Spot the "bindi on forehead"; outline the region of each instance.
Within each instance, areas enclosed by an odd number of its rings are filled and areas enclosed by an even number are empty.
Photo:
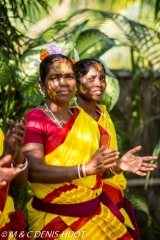
[[[103,75],[104,70],[101,64],[97,62],[94,64],[94,65],[97,71],[97,76],[99,76]]]
[[[89,76],[94,77],[98,76],[103,75],[102,70],[101,72],[94,66],[91,68],[90,69],[87,75],[89,78]]]

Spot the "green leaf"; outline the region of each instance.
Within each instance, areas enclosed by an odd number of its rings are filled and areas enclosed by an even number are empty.
[[[72,32],[70,32],[70,36],[66,38],[66,41],[70,41],[75,43],[79,37],[80,35],[81,33],[82,35],[82,31],[85,27],[88,21],[89,20],[87,20],[83,22],[74,28]]]
[[[155,147],[153,151],[153,156],[158,156],[160,153],[160,140],[159,140]],[[147,172],[145,185],[144,189],[145,187],[145,190],[148,188],[149,180],[151,177],[151,172]],[[153,160],[151,161],[149,162],[151,163],[157,163]]]
[[[112,77],[107,77],[106,82],[107,80],[107,87],[103,97],[101,101],[99,102],[106,105],[107,111],[111,111],[114,106],[116,103],[118,99],[120,91],[119,83],[117,79]]]
[[[39,92],[38,88],[38,84],[36,82],[35,84],[31,86],[25,91],[21,91],[21,93],[22,97],[26,100],[31,104],[34,106],[39,106],[41,103],[43,99]]]
[[[34,75],[30,76],[26,76],[22,82],[21,80],[21,86],[19,88],[20,93],[22,91],[27,90],[31,87],[36,84],[38,85],[38,76],[37,78],[38,74],[37,76]]]
[[[40,35],[37,39],[36,38],[33,44],[32,43],[33,47],[36,46],[37,46],[47,43],[47,44],[53,42],[53,40],[58,43],[59,42],[64,41],[65,37],[65,34],[68,38],[68,32],[67,34],[68,26],[68,22],[66,21],[58,21],[56,22],[55,22],[53,26],[52,26],[48,29],[42,33]],[[63,37],[61,37],[61,33],[63,33]],[[60,36],[61,38],[59,39]]]
[[[160,139],[159,141],[156,145],[153,151],[153,156],[158,156],[160,153]]]
[[[7,83],[8,85],[10,79],[11,79],[10,69],[8,65],[8,61],[6,57],[3,53],[4,52],[0,51],[0,67],[1,65],[0,70],[0,83],[1,83],[3,87],[7,86]]]
[[[156,19],[158,14],[160,10],[160,0],[156,0],[155,9],[155,19]]]
[[[151,216],[150,215],[148,206],[145,200],[145,199],[140,196],[136,196],[132,194],[127,194],[127,197],[132,204],[134,209],[137,210],[145,212],[148,218],[148,227],[147,225],[148,229],[152,224],[152,220],[153,221]]]
[[[144,25],[137,22],[131,20],[122,15],[114,13],[101,10],[86,9],[82,9],[77,11],[71,17],[80,15],[85,17],[87,13],[87,16],[90,20],[88,25],[93,27],[99,29],[103,32],[111,38],[109,39],[115,39],[116,43],[122,46],[129,46],[135,51],[143,57],[144,61],[146,67],[151,69],[154,72],[155,76],[159,75],[160,70],[159,49],[160,45],[159,36],[159,32],[152,28],[147,27]],[[159,0],[157,0],[156,5],[159,12]]]
[[[108,38],[105,34],[100,31],[96,29],[91,29],[81,32],[81,33],[78,38],[76,44],[75,48],[76,48],[80,56],[80,59],[85,58],[94,57],[98,58],[99,57],[106,51],[115,46],[115,42],[111,39]]]

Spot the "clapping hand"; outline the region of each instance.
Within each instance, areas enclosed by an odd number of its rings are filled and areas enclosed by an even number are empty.
[[[10,155],[6,155],[8,156],[3,157],[0,162],[0,187],[3,187],[4,186],[14,178],[21,172],[21,165],[18,166],[14,168],[7,168],[2,166],[9,164],[11,162],[12,158],[12,156]]]
[[[95,153],[92,157],[90,161],[86,164],[86,171],[87,175],[94,175],[105,172],[105,171],[111,167],[115,166],[116,164],[116,160],[117,160],[119,156],[119,152],[115,149],[109,149],[105,150],[104,147],[105,146],[101,146]]]
[[[14,159],[18,152],[19,148],[22,144],[25,131],[25,121],[23,117],[22,120],[20,123],[16,123],[12,120],[9,120],[9,125],[10,127],[6,135],[5,143],[4,148],[4,155],[11,154],[13,159]]]
[[[141,146],[138,146],[130,150],[126,153],[117,161],[117,165],[114,168],[117,173],[121,171],[125,171],[133,173],[140,176],[145,176],[147,171],[152,171],[156,168],[156,164],[146,163],[149,161],[153,160],[157,160],[157,156],[145,156],[143,157],[134,155],[141,150]]]

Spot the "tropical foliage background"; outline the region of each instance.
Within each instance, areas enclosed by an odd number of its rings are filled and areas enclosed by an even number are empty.
[[[159,155],[160,149],[160,29],[160,0],[128,0],[124,1],[114,0],[86,0],[82,1],[78,0],[31,0],[21,0],[17,1],[7,0],[2,0],[0,4],[0,102],[0,125],[5,133],[8,127],[6,119],[11,118],[17,121],[21,119],[29,109],[39,105],[43,103],[43,99],[38,90],[38,69],[35,65],[35,61],[28,58],[39,60],[39,52],[45,49],[45,46],[52,43],[62,47],[68,56],[73,57],[74,48],[76,48],[81,58],[90,57],[101,58],[105,65],[109,78],[105,95],[102,101],[107,107],[115,124],[120,151],[122,153],[138,144],[143,145],[142,155],[153,154]],[[135,176],[127,175],[128,185],[126,192],[126,196],[132,201],[137,213],[137,218],[142,239],[149,240],[160,238],[160,219],[159,215],[160,207],[160,195],[159,190],[160,180],[159,167],[152,175],[148,174],[146,179],[140,179]],[[15,200],[16,208],[26,211],[26,203],[29,199],[28,190],[28,185],[23,189],[19,191],[13,184],[10,191]],[[139,218],[143,215],[143,219]]]

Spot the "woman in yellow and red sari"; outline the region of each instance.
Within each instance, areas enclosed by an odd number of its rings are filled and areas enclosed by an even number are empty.
[[[105,145],[106,149],[118,149],[115,129],[112,121],[104,105],[96,105],[102,99],[104,92],[106,88],[106,74],[105,69],[103,65],[100,61],[96,59],[91,58],[89,59],[83,59],[74,64],[75,69],[75,73],[77,82],[77,101],[73,104],[80,107],[93,118],[97,121],[99,125],[103,127],[110,135],[110,139]],[[107,193],[107,194],[118,208],[119,208],[125,219],[125,224],[127,227],[129,232],[133,238],[133,239],[138,240],[139,238],[138,229],[134,214],[133,208],[129,201],[124,197],[124,193],[123,191],[126,187],[126,180],[122,172],[122,167],[120,171],[120,169],[113,167],[108,170],[108,177],[110,173],[112,177],[113,178],[103,179],[103,192]],[[144,173],[140,172],[133,172],[144,177]],[[145,166],[147,167],[144,162],[144,165],[141,170],[143,171]],[[139,151],[141,147],[137,147],[137,151]],[[152,165],[149,166],[151,171],[152,169]]]
[[[17,123],[15,124],[13,120],[10,120],[10,128],[8,132],[5,137],[1,129],[0,130],[0,239],[6,240],[25,239],[29,239],[29,235],[27,238],[27,233],[25,230],[25,226],[24,222],[25,214],[20,211],[15,211],[13,199],[8,195],[9,187],[9,182],[13,179],[17,186],[23,187],[27,180],[28,174],[27,162],[24,158],[20,147],[22,143],[25,130],[25,122]],[[24,161],[25,160],[25,164]]]
[[[74,96],[76,84],[73,65],[70,59],[61,54],[55,54],[49,55],[52,46],[40,56],[45,56],[40,65],[40,81],[41,91],[46,95],[46,102],[43,106],[30,110],[26,116],[26,131],[23,150],[29,162],[29,179],[32,192],[34,196],[32,200],[28,203],[28,209],[29,229],[32,233],[32,239],[56,239],[60,240],[65,239],[90,239],[94,240],[101,239],[108,239],[112,240],[116,239],[131,240],[132,238],[123,223],[123,216],[112,206],[113,212],[115,209],[115,215],[110,211],[101,195],[102,190],[101,177],[108,167],[113,167],[118,156],[117,150],[104,150],[103,140],[108,141],[108,134],[88,115],[81,109],[69,109],[69,102]],[[127,169],[130,166],[126,164]],[[100,176],[98,179],[96,175]],[[142,165],[142,159],[140,161]],[[48,51],[48,56],[46,57]]]

